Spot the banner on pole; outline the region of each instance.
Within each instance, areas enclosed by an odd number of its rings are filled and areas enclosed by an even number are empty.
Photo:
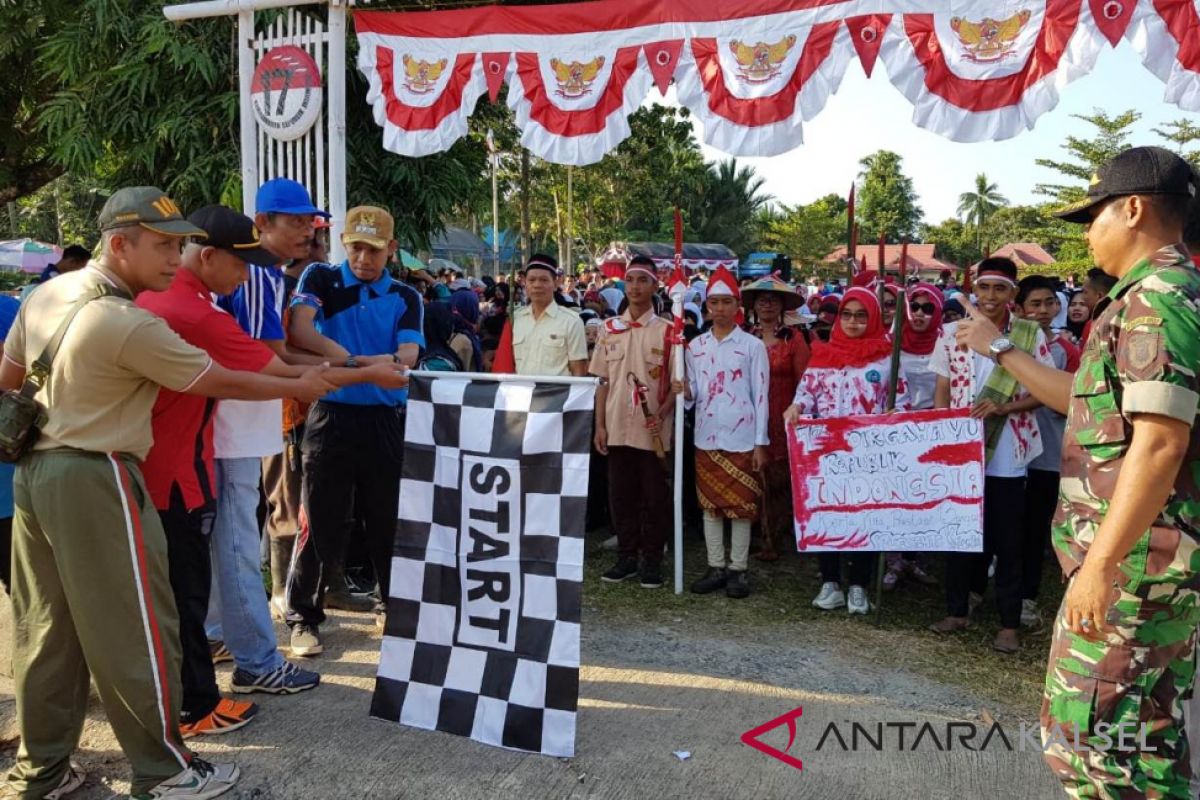
[[[578,688],[581,595],[594,383],[538,383],[535,379],[499,381],[448,373],[440,378],[414,376],[410,384],[402,482],[386,623],[371,716],[412,726],[466,736],[486,744],[556,756],[573,756]]]
[[[984,443],[982,421],[970,418],[968,409],[949,409],[802,421],[787,430],[793,489],[797,546],[799,551],[941,551],[982,552],[983,539]]]

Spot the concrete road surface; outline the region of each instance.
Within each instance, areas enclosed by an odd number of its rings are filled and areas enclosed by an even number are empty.
[[[557,759],[496,749],[461,738],[367,719],[380,642],[368,617],[335,613],[327,632],[326,654],[308,662],[323,675],[320,689],[288,698],[260,695],[261,713],[249,727],[225,736],[191,740],[195,749],[209,760],[237,760],[244,777],[228,798],[278,799],[307,798],[621,798],[803,798],[849,800],[886,798],[1047,800],[1063,797],[1028,737],[1020,741],[1020,724],[1035,724],[1036,709],[990,710],[969,694],[905,672],[896,664],[861,663],[833,641],[810,641],[801,625],[783,642],[777,634],[719,635],[677,626],[624,629],[585,616],[576,758]],[[90,776],[78,798],[105,798],[128,791],[128,770],[98,703],[93,702],[78,756]],[[799,708],[791,747],[786,722],[759,737],[768,745],[788,752],[800,769],[741,743],[741,734]],[[11,679],[0,677],[0,767],[8,768],[16,754]],[[0,607],[0,664],[9,662],[10,611]],[[977,751],[994,717],[1003,729],[1013,752],[995,732],[986,752]],[[220,682],[229,680],[229,665],[221,665]]]

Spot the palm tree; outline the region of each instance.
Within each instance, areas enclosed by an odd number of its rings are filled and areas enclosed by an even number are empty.
[[[753,167],[738,164],[735,158],[709,165],[696,228],[703,241],[724,243],[736,252],[743,253],[755,240],[755,215],[773,199],[770,195],[762,192],[766,180],[757,174]]]
[[[988,219],[1001,207],[1009,205],[1009,200],[999,193],[997,185],[989,182],[987,177],[983,172],[975,177],[975,191],[961,194],[957,213],[968,223],[974,225],[976,230],[977,246],[982,256],[982,230]]]

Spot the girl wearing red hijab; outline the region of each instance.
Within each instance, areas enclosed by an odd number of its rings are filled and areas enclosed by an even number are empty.
[[[793,425],[802,417],[824,418],[877,414],[885,411],[891,374],[891,345],[884,330],[880,305],[875,293],[861,287],[853,287],[846,292],[839,306],[838,318],[828,343],[814,343],[809,364],[799,383],[793,402],[784,415],[786,424]],[[841,588],[842,559],[838,553],[822,553],[818,556],[823,582],[822,589],[812,603],[819,609],[831,610],[847,606],[849,614],[867,614],[870,608],[865,588],[870,579],[873,559],[870,553],[847,554],[849,577],[848,600]],[[902,375],[898,378],[896,409],[908,409],[907,388]]]
[[[937,375],[928,369],[929,359],[942,332],[943,297],[940,291],[931,284],[917,283],[908,292],[908,312],[902,332],[902,369],[908,386],[910,405],[913,410],[933,409]]]
[[[908,311],[902,331],[901,369],[907,385],[911,410],[932,409],[938,376],[928,368],[930,357],[942,332],[943,298],[939,289],[929,283],[917,283],[908,290]],[[937,582],[922,565],[920,553],[889,553],[883,583],[884,591],[892,591],[904,577],[909,575],[922,584],[930,585]]]

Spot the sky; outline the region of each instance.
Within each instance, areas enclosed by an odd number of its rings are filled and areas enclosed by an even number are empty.
[[[1113,116],[1133,107],[1143,113],[1130,140],[1131,144],[1164,144],[1150,129],[1179,118],[1200,125],[1200,114],[1188,113],[1162,100],[1165,85],[1142,65],[1138,56],[1124,40],[1115,49],[1105,48],[1092,72],[1064,87],[1057,107],[1039,118],[1033,129],[1003,142],[955,143],[912,123],[912,105],[888,80],[885,66],[878,61],[872,78],[867,79],[856,59],[850,63],[840,89],[816,118],[804,125],[804,144],[799,148],[775,157],[738,159],[754,166],[766,180],[765,191],[784,204],[808,203],[832,192],[844,196],[859,173],[859,159],[885,148],[901,154],[905,173],[911,177],[927,222],[936,223],[955,215],[960,194],[973,189],[975,175],[983,171],[1012,204],[1031,204],[1046,201],[1033,193],[1037,183],[1063,182],[1057,173],[1034,164],[1036,158],[1068,160],[1062,146],[1068,135],[1091,137],[1094,127],[1072,118],[1071,114],[1090,114],[1098,107]],[[729,156],[705,145],[703,150],[710,161]],[[664,102],[655,89],[647,102]],[[666,102],[675,105],[672,86]]]

